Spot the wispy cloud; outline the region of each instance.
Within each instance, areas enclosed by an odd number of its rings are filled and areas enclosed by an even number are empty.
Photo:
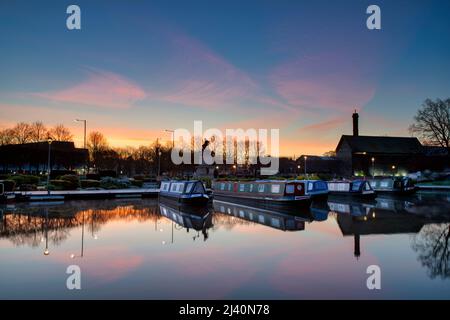
[[[306,133],[311,132],[314,134],[316,134],[320,132],[332,130],[339,128],[341,128],[344,123],[350,120],[348,115],[346,118],[342,117],[336,118],[305,126],[299,129],[302,133]]]
[[[375,88],[370,79],[365,74],[364,70],[354,66],[345,59],[337,54],[326,54],[312,58],[300,58],[286,62],[276,67],[270,77],[270,79],[278,95],[290,105],[301,109],[321,111],[326,110],[327,112],[336,113],[344,111],[350,111],[356,107],[360,107],[368,103],[375,93]]]
[[[87,79],[71,87],[57,91],[40,93],[35,94],[36,96],[58,102],[78,104],[100,107],[113,108],[130,108],[136,102],[144,99],[147,95],[143,89],[138,85],[120,75],[111,72],[89,69]]]
[[[165,73],[167,88],[163,89],[157,96],[158,99],[170,102],[177,103],[189,106],[210,109],[219,108],[229,104],[236,103],[238,99],[253,97],[259,86],[244,72],[240,70],[209,48],[195,39],[180,32],[169,34],[172,53],[171,62],[172,68]]]

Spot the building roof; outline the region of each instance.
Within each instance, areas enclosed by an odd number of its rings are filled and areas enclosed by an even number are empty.
[[[305,156],[307,157],[307,161],[311,160],[315,160],[332,161],[337,161],[339,160],[335,157],[327,156],[307,155],[301,155],[296,161],[300,161],[305,159],[304,158]]]
[[[362,136],[342,135],[340,140],[335,150],[338,151],[343,143],[347,142],[353,152],[381,153],[400,154],[414,154],[423,153],[422,146],[418,139],[414,137],[399,137],[377,136]]]

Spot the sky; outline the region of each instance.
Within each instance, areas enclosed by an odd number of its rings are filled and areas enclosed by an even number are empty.
[[[335,148],[341,134],[351,134],[351,114],[356,109],[360,114],[360,135],[409,136],[408,128],[415,113],[425,99],[446,98],[450,96],[450,1],[383,1],[379,0],[301,1],[228,0],[104,1],[18,1],[2,0],[0,7],[0,130],[20,122],[42,121],[48,125],[63,124],[72,130],[77,145],[82,146],[83,124],[73,122],[75,118],[88,120],[88,131],[102,131],[113,146],[129,146],[148,145],[157,138],[167,142],[172,138],[164,129],[185,128],[193,132],[194,120],[203,120],[203,128],[236,129],[280,129],[280,155],[322,154]],[[66,7],[76,3],[81,9],[81,30],[67,30],[66,25]],[[366,8],[374,3],[381,8],[381,30],[368,30]]]

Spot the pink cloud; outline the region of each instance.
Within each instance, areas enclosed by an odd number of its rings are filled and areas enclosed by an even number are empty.
[[[35,94],[37,96],[54,101],[61,102],[88,105],[100,107],[115,108],[129,108],[136,102],[144,99],[147,95],[143,89],[129,80],[115,73],[90,69],[88,73],[88,77],[85,81],[68,88],[59,91],[42,93]]]
[[[312,132],[313,134],[317,134],[317,132],[321,132],[328,131],[339,128],[342,128],[342,126],[345,122],[349,121],[349,116],[346,118],[336,118],[329,120],[324,121],[310,125],[305,126],[300,129],[301,132],[304,133]]]
[[[252,97],[259,86],[244,72],[240,70],[198,41],[179,32],[170,34],[173,55],[171,65],[177,67],[167,71],[168,77],[165,82],[169,85],[168,89],[164,90],[158,95],[158,99],[190,106],[210,109],[214,109],[231,103],[237,99]]]
[[[343,54],[325,54],[312,59],[301,58],[290,61],[275,68],[273,72],[269,78],[279,96],[292,106],[308,110],[324,110],[335,112],[349,111],[357,107],[362,107],[370,101],[375,92],[375,88],[364,66],[357,66],[348,61],[348,57]]]

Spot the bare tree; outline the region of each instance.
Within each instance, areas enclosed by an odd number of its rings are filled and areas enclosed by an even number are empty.
[[[435,145],[450,148],[450,98],[444,100],[438,99],[435,101],[428,99],[423,103],[421,108],[417,112],[416,116],[414,117],[415,123],[410,126],[410,132],[418,135],[425,144]]]
[[[107,140],[104,135],[100,132],[96,131],[94,131],[89,134],[87,146],[90,152],[94,153],[100,151],[104,151],[108,149],[108,144]]]
[[[108,144],[107,140],[104,135],[100,132],[96,131],[94,131],[89,134],[87,145],[91,159],[94,163],[95,164],[98,159],[99,155],[103,152],[107,151],[109,147]]]
[[[431,224],[423,227],[419,234],[416,235],[413,240],[412,247],[415,251],[419,253],[419,259],[423,266],[427,267],[429,276],[432,278],[440,277],[441,278],[450,278],[450,224],[446,223],[440,224]]]
[[[48,131],[44,124],[40,121],[38,121],[33,123],[32,123],[30,127],[31,133],[31,141],[33,142],[37,142],[42,141],[46,139],[48,135]]]
[[[53,139],[57,141],[71,141],[73,140],[73,136],[68,128],[61,124],[59,124],[52,128],[49,132],[49,134],[52,138]]]
[[[0,131],[0,145],[5,145],[14,143],[15,138],[14,137],[14,133],[12,129],[5,129]]]
[[[21,122],[17,124],[16,125],[12,130],[15,142],[19,144],[22,144],[27,143],[31,141],[31,127],[28,123]]]

